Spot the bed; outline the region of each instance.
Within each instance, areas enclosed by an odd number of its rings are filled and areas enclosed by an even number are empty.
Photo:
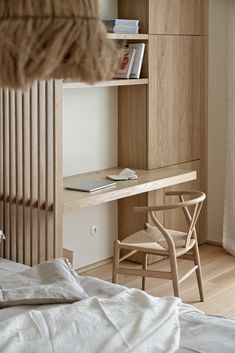
[[[204,352],[223,353],[235,351],[235,320],[225,318],[206,315],[193,307],[182,303],[178,298],[172,297],[156,298],[136,289],[128,289],[122,286],[106,282],[95,278],[77,275],[69,266],[68,262],[64,259],[59,259],[67,271],[71,271],[73,281],[81,287],[82,299],[72,300],[72,303],[63,302],[60,304],[56,303],[37,304],[17,305],[17,301],[13,306],[3,305],[0,311],[0,353],[34,352],[65,353],[69,352],[100,353],[132,352],[136,353],[179,352],[183,353],[190,352]],[[3,300],[11,291],[3,292],[4,278],[16,278],[26,273],[30,273],[31,269],[27,266],[0,258],[1,294]],[[63,283],[63,279],[57,270],[52,274]],[[40,272],[36,266],[33,274],[34,278]],[[69,295],[72,295],[73,289],[69,289]],[[38,282],[40,289],[43,285]],[[52,286],[57,289],[57,284]],[[66,288],[66,282],[62,288]],[[49,282],[47,277],[46,286]]]

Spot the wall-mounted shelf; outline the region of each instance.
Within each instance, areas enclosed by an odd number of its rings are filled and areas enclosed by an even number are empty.
[[[101,87],[121,86],[141,85],[147,85],[149,81],[148,78],[142,78],[138,79],[115,79],[108,81],[104,81],[93,84],[89,84],[87,83],[69,80],[65,80],[63,83],[63,88],[82,88]]]
[[[64,205],[63,208],[65,213],[73,211],[78,209],[116,200],[127,197],[147,192],[190,181],[196,179],[196,171],[184,170],[173,167],[166,167],[153,170],[136,170],[138,176],[138,180],[121,181],[117,182],[116,186],[107,188],[93,192],[81,192],[64,189],[63,198]],[[95,172],[87,173],[64,178],[64,186],[76,183],[77,181],[88,180],[106,179],[106,175],[117,174],[120,172],[121,168],[113,168]]]
[[[149,82],[148,78],[141,78],[139,79],[115,79],[108,81],[104,81],[93,84],[91,84],[74,80],[64,80],[63,83],[63,88],[70,88],[68,89],[75,88],[73,89],[80,88],[103,87],[122,86],[143,85],[147,85]],[[113,40],[138,40],[145,41],[149,39],[149,35],[147,34],[131,34],[111,33],[107,33],[108,38],[112,39]]]
[[[114,40],[147,40],[149,39],[149,35],[147,34],[131,34],[113,33],[107,33],[107,37]]]

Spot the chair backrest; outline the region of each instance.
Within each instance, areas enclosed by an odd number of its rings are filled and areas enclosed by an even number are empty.
[[[185,206],[183,207],[183,211],[184,213],[189,226],[189,228],[185,243],[186,248],[189,244],[192,237],[193,235],[196,239],[196,225],[202,206],[206,196],[203,192],[198,191],[197,194],[187,194],[190,195],[194,195],[193,201],[195,202],[193,206],[193,211],[190,213],[189,209],[187,208],[191,205]],[[180,194],[179,197],[181,203],[186,203],[185,199],[184,198],[184,194]]]
[[[190,243],[192,237],[196,238],[196,224],[204,201],[206,197],[205,193],[198,191],[171,191],[166,193],[167,196],[179,196],[179,202],[178,202],[156,206],[137,207],[133,210],[136,212],[149,212],[152,219],[155,225],[165,237],[167,241],[168,245],[170,245],[170,238],[169,234],[163,225],[160,223],[155,214],[156,211],[163,211],[173,209],[182,208],[188,224],[188,229],[186,238],[184,246],[188,247]],[[191,198],[185,201],[185,196],[189,197]],[[189,207],[192,211],[190,213]]]

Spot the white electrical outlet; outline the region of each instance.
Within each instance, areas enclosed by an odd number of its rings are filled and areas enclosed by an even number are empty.
[[[90,227],[90,235],[93,236],[97,235],[98,233],[98,226],[96,225],[94,225]]]

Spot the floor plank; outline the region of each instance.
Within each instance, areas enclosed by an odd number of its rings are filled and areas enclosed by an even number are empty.
[[[199,302],[199,297],[196,278],[194,274],[180,285],[180,290],[182,301],[193,305],[199,309],[209,314],[226,316],[235,318],[235,258],[227,253],[223,248],[206,244],[200,247],[200,252],[202,265],[203,279],[203,284],[205,299],[204,303]],[[169,296],[173,294],[171,281],[158,279],[147,278],[146,283],[146,291],[155,296]],[[92,276],[111,282],[112,268],[112,264],[108,264],[82,274]],[[128,276],[119,276],[119,284],[129,287],[141,288],[141,278]],[[169,265],[168,260],[163,260],[148,267],[152,269],[169,270]],[[183,260],[178,260],[180,276],[189,268],[191,262]],[[136,264],[128,262],[128,266],[136,267]]]

